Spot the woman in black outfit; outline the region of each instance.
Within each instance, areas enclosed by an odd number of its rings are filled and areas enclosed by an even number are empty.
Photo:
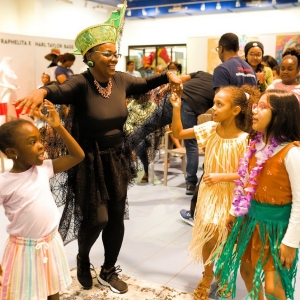
[[[181,88],[181,81],[177,76],[166,72],[144,78],[138,78],[122,72],[114,71],[120,55],[116,52],[116,43],[126,7],[126,0],[122,9],[117,12],[113,12],[109,20],[104,24],[93,26],[84,30],[76,36],[75,44],[89,68],[86,72],[72,76],[60,85],[43,87],[18,101],[25,112],[29,106],[32,112],[46,98],[56,104],[70,104],[71,108],[68,117],[71,122],[70,129],[72,134],[85,152],[85,160],[69,171],[67,184],[66,201],[59,229],[63,239],[66,243],[78,237],[77,276],[79,281],[84,288],[88,289],[92,287],[92,280],[89,257],[90,250],[102,231],[102,237],[105,253],[105,259],[98,280],[101,284],[108,286],[116,293],[125,293],[128,289],[127,284],[118,277],[119,267],[115,267],[124,236],[124,215],[128,184],[132,183],[135,175],[135,167],[132,157],[132,152],[122,129],[127,117],[127,109],[125,99],[132,94],[144,93],[160,85],[170,82],[171,88]],[[66,126],[70,124],[67,119]]]

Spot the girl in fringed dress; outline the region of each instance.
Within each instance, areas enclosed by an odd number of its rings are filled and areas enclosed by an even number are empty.
[[[275,299],[281,300],[290,299],[299,299],[294,296],[295,288],[300,237],[300,118],[299,103],[295,95],[285,90],[266,90],[257,104],[253,105],[253,131],[250,146],[239,166],[239,173],[241,177],[236,183],[234,199],[226,225],[231,232],[226,242],[216,266],[216,270],[221,288],[232,289],[234,298],[236,291],[236,279],[239,268],[249,294],[247,298],[252,300]],[[262,285],[264,280],[264,290]]]
[[[77,143],[62,125],[59,116],[52,103],[45,99],[45,108],[49,108],[47,116],[37,111],[36,115],[49,123],[61,137],[67,148],[69,154],[53,160],[45,159],[45,148],[41,141],[39,129],[29,121],[22,119],[13,120],[0,126],[0,149],[8,158],[13,160],[13,166],[11,170],[0,174],[0,204],[4,207],[6,215],[10,222],[6,229],[9,234],[0,266],[0,300],[14,300],[18,299],[27,300],[58,300],[60,291],[66,288],[72,281],[62,240],[58,232],[59,214],[50,189],[49,180],[56,173],[65,171],[80,162],[84,157],[84,152]],[[3,269],[2,273],[1,264]]]
[[[212,109],[213,121],[207,122],[189,129],[183,130],[180,116],[180,108],[181,104],[180,93],[176,94],[172,94],[170,100],[173,106],[173,113],[172,128],[175,137],[181,139],[190,139],[196,137],[199,147],[205,147],[205,152],[204,165],[205,173],[200,184],[192,238],[190,245],[191,254],[197,262],[202,261],[204,264],[204,269],[203,276],[194,292],[195,299],[208,299],[211,284],[214,278],[213,265],[212,258],[219,246],[223,243],[227,236],[227,230],[225,226],[225,221],[228,216],[233,195],[234,184],[234,180],[239,178],[237,171],[239,159],[244,155],[248,142],[248,133],[246,132],[250,124],[250,120],[246,120],[246,116],[250,116],[252,101],[257,102],[260,94],[256,88],[245,85],[240,88],[233,86],[224,87],[214,96],[214,105]]]

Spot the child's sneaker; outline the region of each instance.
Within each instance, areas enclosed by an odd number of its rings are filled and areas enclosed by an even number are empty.
[[[191,215],[191,211],[189,210],[182,209],[180,212],[181,218],[187,223],[192,226],[194,226],[194,219]]]
[[[100,274],[97,279],[99,283],[105,286],[108,286],[113,292],[121,294],[125,293],[128,291],[128,287],[126,283],[118,277],[118,273],[122,271],[119,266],[110,268],[109,270],[104,269],[103,265]]]

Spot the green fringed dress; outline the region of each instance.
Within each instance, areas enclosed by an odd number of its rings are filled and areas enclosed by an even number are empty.
[[[225,245],[219,258],[216,265],[216,274],[219,274],[219,285],[223,287],[227,285],[227,293],[231,288],[233,291],[232,298],[235,298],[236,292],[236,282],[237,276],[241,262],[250,263],[255,270],[253,289],[250,292],[247,299],[251,298],[253,300],[257,299],[258,292],[264,279],[264,271],[275,271],[280,277],[287,299],[294,299],[294,293],[296,280],[298,256],[298,252],[290,270],[282,266],[279,256],[279,248],[283,239],[289,223],[292,201],[292,192],[288,174],[284,164],[284,159],[288,151],[295,146],[300,146],[300,142],[295,142],[287,145],[277,153],[267,160],[263,168],[257,178],[258,185],[255,193],[254,193],[249,212],[245,217],[238,217],[235,222],[232,230],[226,241]],[[249,169],[253,168],[256,163],[256,158],[254,155],[249,162]]]

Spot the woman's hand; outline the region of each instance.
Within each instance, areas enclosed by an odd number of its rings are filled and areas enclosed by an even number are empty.
[[[264,72],[258,72],[256,73],[259,84],[264,84],[265,82],[265,76]]]
[[[167,74],[170,85],[170,86],[174,85],[178,85],[182,84],[182,81],[180,77],[176,75],[178,74],[174,73],[173,73],[169,71],[168,70]]]
[[[208,186],[212,186],[212,185],[223,181],[223,174],[221,173],[208,173],[210,174],[205,174],[203,177],[203,182]]]
[[[226,220],[225,225],[228,231],[231,232],[235,221],[236,221],[237,217],[234,216],[230,214],[229,215]]]
[[[281,243],[279,250],[280,260],[284,268],[285,267],[288,269],[290,269],[294,260],[296,256],[296,248],[293,248],[288,246]]]
[[[181,78],[176,75],[176,74],[171,72],[167,72],[168,76],[169,84],[171,92],[172,93],[178,94],[180,98],[181,96],[181,94],[179,95],[179,92],[182,92],[183,87]]]
[[[173,107],[176,108],[174,107],[179,107],[180,109],[181,105],[181,99],[182,91],[180,88],[180,90],[173,92],[171,91],[170,101]]]
[[[43,101],[47,94],[47,91],[44,89],[38,89],[33,91],[27,96],[26,97],[19,100],[15,103],[16,109],[20,109],[23,108],[21,114],[30,115],[28,116],[33,116],[33,112],[35,109],[35,108],[40,106],[43,102]]]
[[[50,101],[46,100],[44,100],[44,104],[38,111],[39,115],[37,115],[36,110],[34,113],[37,117],[46,121],[50,126],[54,128],[60,126],[61,124],[59,115],[54,106]]]

